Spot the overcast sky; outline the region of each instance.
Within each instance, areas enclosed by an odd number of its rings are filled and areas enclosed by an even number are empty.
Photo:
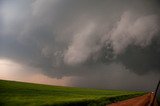
[[[91,0],[0,0],[0,79],[14,80],[31,82],[58,85],[84,87],[106,89],[142,90],[146,91],[155,89],[157,83],[160,78],[160,4],[159,0]]]

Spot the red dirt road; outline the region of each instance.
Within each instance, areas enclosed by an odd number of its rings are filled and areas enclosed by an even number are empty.
[[[148,94],[138,97],[126,100],[115,103],[108,105],[106,106],[150,106],[153,100],[154,94],[155,93],[148,93]],[[158,105],[155,101],[154,106],[158,106]]]

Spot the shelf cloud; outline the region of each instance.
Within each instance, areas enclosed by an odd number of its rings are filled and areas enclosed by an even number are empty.
[[[125,89],[152,90],[154,89],[154,85],[160,77],[160,65],[159,67],[160,59],[160,17],[160,4],[159,0],[154,0],[150,1],[144,0],[124,0],[120,1],[114,0],[81,0],[77,1],[73,0],[20,0],[22,1],[16,0],[12,1],[8,0],[0,0],[0,60],[6,59],[13,61],[17,64],[25,66],[26,70],[23,73],[40,70],[39,74],[52,78],[62,79],[66,77],[75,77],[70,82],[71,86],[77,86],[101,88],[114,89]],[[145,84],[146,80],[151,83],[151,86]],[[129,78],[128,82],[124,80]],[[138,85],[137,83],[139,79],[140,83]],[[26,71],[29,69],[33,69],[34,70]],[[102,82],[107,82],[106,85]],[[134,85],[130,85],[131,82]]]

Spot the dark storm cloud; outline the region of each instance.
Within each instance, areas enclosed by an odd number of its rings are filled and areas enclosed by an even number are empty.
[[[93,73],[95,74],[86,74],[81,77],[78,78],[73,81],[73,85],[77,86],[93,88],[110,89],[118,89],[125,90],[123,89],[136,90],[144,90],[148,91],[155,90],[157,82],[158,82],[159,76],[160,75],[150,72],[149,73],[142,76],[140,76],[131,71],[127,69],[121,64],[111,63],[113,64],[107,65],[109,66],[103,65],[99,66],[98,68],[99,70],[95,72]]]
[[[108,81],[108,88],[124,88],[117,83],[125,83],[121,80],[127,79],[127,76],[135,77],[126,82],[128,85],[125,89],[129,88],[131,82],[135,82],[139,79],[140,80],[149,78],[149,72],[152,78],[151,82],[157,80],[159,75],[160,51],[160,38],[160,27],[159,23],[160,17],[160,4],[158,0],[149,1],[145,0],[124,0],[120,1],[114,0],[78,0],[35,0],[19,1],[17,0],[13,2],[9,0],[6,0],[1,2],[0,19],[0,43],[0,58],[7,58],[28,66],[41,68],[46,75],[53,77],[60,78],[66,76],[74,76],[81,77],[86,81],[88,77],[92,78],[88,82],[80,85],[93,85],[91,83],[98,79],[101,83],[104,80],[114,80],[109,77],[116,77],[116,72],[119,76],[117,78],[118,82],[114,81],[112,86]],[[96,82],[94,85],[98,87],[105,88]],[[83,82],[83,80],[76,80],[73,84],[79,81]],[[131,87],[136,88],[136,83]],[[156,72],[156,77],[153,76]],[[148,88],[148,85],[144,86]]]
[[[160,37],[159,36],[155,37],[152,41],[152,43],[148,46],[143,48],[131,45],[132,46],[129,46],[125,53],[119,56],[118,59],[121,62],[128,68],[132,70],[137,73],[142,74],[143,74],[149,71],[155,71],[159,72],[160,67],[159,63],[160,65]]]

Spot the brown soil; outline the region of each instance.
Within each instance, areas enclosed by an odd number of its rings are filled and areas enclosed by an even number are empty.
[[[138,97],[126,100],[115,103],[108,105],[106,106],[151,106],[152,100],[153,102],[154,93],[148,93],[148,94]],[[154,106],[158,106],[158,105],[155,101]]]

